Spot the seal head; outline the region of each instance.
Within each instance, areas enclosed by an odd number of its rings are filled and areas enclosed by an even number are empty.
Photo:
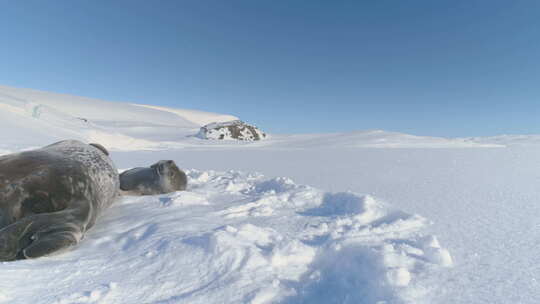
[[[139,167],[128,170],[120,174],[120,189],[130,195],[150,195],[161,194],[185,190],[187,186],[187,177],[185,173],[177,167],[173,160],[161,160],[149,167]]]

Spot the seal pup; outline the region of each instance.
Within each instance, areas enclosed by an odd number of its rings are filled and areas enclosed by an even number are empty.
[[[1,156],[0,161],[0,261],[39,257],[62,251],[79,242],[87,230],[93,226],[98,215],[105,209],[110,206],[119,194],[119,182],[117,170],[104,147],[98,144],[90,145],[74,140],[66,140],[35,150]]]
[[[161,160],[149,167],[139,167],[128,170],[120,174],[120,188],[126,195],[150,195],[161,194],[185,190],[187,185],[187,177],[185,173],[177,167],[173,160]]]

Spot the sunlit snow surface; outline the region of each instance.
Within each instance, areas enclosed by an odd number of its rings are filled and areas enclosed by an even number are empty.
[[[425,286],[418,276],[453,263],[448,251],[440,246],[436,238],[421,233],[427,222],[423,217],[392,210],[373,197],[347,193],[331,193],[295,183],[287,178],[268,179],[259,174],[189,170],[189,191],[151,197],[125,197],[110,208],[81,244],[68,253],[46,258],[1,264],[0,277],[0,299],[10,303],[165,303],[264,303],[280,301],[284,303],[375,303],[379,301],[415,303],[434,286]]]
[[[270,135],[268,140],[255,143],[207,141],[195,137],[201,125],[209,121],[229,120],[234,116],[197,111],[119,103],[0,86],[0,155],[41,146],[67,138],[100,143],[106,146],[118,168],[147,166],[161,159],[172,159],[188,173],[188,191],[145,197],[124,197],[107,210],[78,246],[63,254],[34,260],[0,263],[0,303],[413,303],[536,303],[540,295],[539,230],[540,203],[540,150],[536,136],[510,136],[452,139],[425,137],[376,130],[331,134],[293,135]]]

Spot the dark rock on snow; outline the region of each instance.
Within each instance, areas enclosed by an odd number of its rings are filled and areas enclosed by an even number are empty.
[[[247,124],[245,122],[238,120],[233,121],[208,124],[202,127],[199,132],[198,137],[205,139],[232,140],[254,141],[259,140],[266,138],[266,134],[258,129],[257,127]]]

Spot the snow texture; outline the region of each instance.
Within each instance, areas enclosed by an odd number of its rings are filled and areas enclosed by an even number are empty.
[[[509,135],[487,138],[444,138],[416,136],[378,130],[328,134],[271,135],[265,142],[204,141],[195,136],[202,125],[228,116],[213,113],[111,102],[24,89],[0,87],[0,155],[43,146],[67,138],[101,143],[108,148],[118,168],[144,167],[161,159],[172,159],[182,168],[197,168],[188,171],[188,191],[148,197],[124,197],[109,208],[77,247],[64,254],[44,258],[0,264],[0,303],[401,303],[536,303],[540,296],[539,244],[538,239],[540,160],[537,135]]]
[[[381,300],[390,303],[414,303],[424,292],[417,277],[425,272],[452,265],[450,259],[434,238],[421,232],[428,222],[422,217],[391,210],[373,197],[346,193],[329,193],[282,178],[267,179],[259,174],[188,170],[190,191],[150,197],[125,197],[110,208],[76,249],[66,253],[46,258],[1,264],[0,286],[3,302],[10,303],[222,303],[225,298],[228,303],[374,303]]]

